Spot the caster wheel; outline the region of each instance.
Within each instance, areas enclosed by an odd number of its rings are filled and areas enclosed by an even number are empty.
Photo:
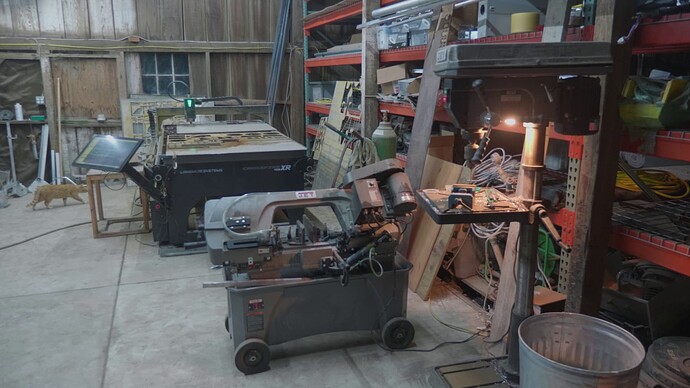
[[[235,354],[235,364],[238,370],[247,375],[263,372],[269,369],[270,355],[270,350],[267,344],[262,340],[254,338],[251,338],[244,341],[236,347]]]
[[[230,317],[226,316],[224,322],[226,332],[230,333],[229,332],[229,318]]]
[[[403,349],[408,347],[412,342],[414,338],[415,332],[414,326],[406,319],[401,317],[397,317],[389,320],[384,326],[381,334],[384,345],[391,349]]]

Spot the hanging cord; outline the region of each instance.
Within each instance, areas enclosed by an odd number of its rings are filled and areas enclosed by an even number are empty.
[[[347,170],[349,171],[355,168],[358,168],[375,163],[378,159],[375,144],[370,138],[362,138],[361,141],[355,141],[353,145],[352,152],[348,161]]]
[[[690,194],[690,187],[687,182],[682,180],[675,175],[667,171],[648,169],[642,170],[635,170],[635,172],[642,181],[659,196],[669,199],[679,199],[684,198]],[[627,174],[622,171],[617,171],[616,187],[622,189],[634,192],[640,192],[641,190]]]
[[[472,183],[482,187],[490,186],[503,191],[509,191],[516,184],[520,166],[520,155],[508,156],[503,148],[495,148],[482,158],[481,162],[472,170]]]

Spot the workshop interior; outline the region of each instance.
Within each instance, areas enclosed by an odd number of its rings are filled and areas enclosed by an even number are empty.
[[[690,387],[690,0],[260,0],[77,0],[0,1],[0,260],[0,387],[184,386],[295,387]]]

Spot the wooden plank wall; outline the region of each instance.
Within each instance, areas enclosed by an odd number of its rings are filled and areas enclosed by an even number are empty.
[[[166,41],[187,41],[200,42],[195,53],[189,53],[191,90],[194,95],[207,96],[220,96],[231,95],[253,100],[265,100],[271,53],[241,52],[223,52],[216,42],[273,42],[281,0],[0,0],[0,55],[4,50],[1,45],[4,38],[103,39],[116,41],[132,35],[164,45]],[[92,119],[102,112],[109,119],[121,119],[120,103],[123,93],[117,94],[126,87],[126,95],[142,94],[139,54],[126,52],[122,58],[126,76],[124,84],[118,84],[116,75],[119,69],[113,56],[118,55],[117,51],[97,51],[112,58],[95,58],[98,54],[64,58],[51,54],[49,50],[36,50],[39,59],[47,64],[44,83],[44,87],[51,88],[46,82],[61,78],[62,115],[64,120]],[[87,127],[64,127],[62,138],[66,161],[78,152],[93,133],[122,133],[121,128]],[[286,55],[277,98],[278,102],[274,125],[281,128],[284,111],[290,106],[281,104],[285,99],[288,59]],[[204,51],[204,42],[214,42],[208,49]],[[46,96],[49,105],[53,103],[52,96]],[[69,173],[70,166],[65,164],[65,172]],[[4,56],[12,55],[10,50]]]
[[[281,0],[20,0],[0,0],[0,37],[36,37],[102,39],[119,39],[129,35],[137,35],[150,40],[231,41],[269,42],[273,40]]]
[[[237,42],[273,42],[281,0],[24,0],[20,1],[0,0],[0,44],[3,37],[34,37],[76,39],[109,39],[118,40],[130,35],[136,35],[148,40],[160,41]],[[241,53],[221,53],[217,48],[209,49],[211,62],[209,67],[203,54],[190,55],[191,90],[195,95],[234,95],[249,99],[265,99],[266,83],[271,54]],[[138,56],[127,53],[126,60],[128,94],[141,94],[141,89]],[[285,79],[281,79],[279,101],[284,101]]]

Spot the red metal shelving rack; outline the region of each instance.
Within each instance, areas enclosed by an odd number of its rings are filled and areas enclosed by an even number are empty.
[[[317,113],[321,114],[328,115],[330,111],[330,104],[320,104],[312,102],[307,102],[306,105],[306,110],[309,112]]]
[[[690,48],[690,13],[681,13],[681,14],[665,16],[660,18],[659,20],[647,19],[643,21],[638,28],[635,34],[633,42],[633,54],[645,54],[669,52],[686,51]]]
[[[653,152],[648,152],[649,155],[668,159],[690,162],[690,130],[674,130],[670,131],[666,130],[662,130],[657,132],[655,136],[655,143]],[[645,142],[641,139],[637,140],[633,140],[626,134],[623,139],[622,149],[626,151],[639,153],[639,147]]]
[[[361,1],[351,2],[353,1],[343,1],[344,4],[338,4],[323,10],[307,16],[304,22],[304,27],[305,33],[314,28],[351,17],[361,15],[362,11],[362,5]],[[398,0],[381,0],[381,5],[387,5],[393,3]]]
[[[690,246],[685,244],[648,233],[634,229],[622,226],[615,226],[612,241],[612,246],[619,250],[633,254],[640,258],[665,267],[690,277]]]
[[[661,266],[665,267],[690,277],[690,245],[671,240],[632,228],[619,225],[615,225],[611,244],[615,248]],[[642,22],[635,33],[633,43],[633,54],[647,54],[677,52],[690,50],[690,12],[681,14],[665,16],[657,20],[647,19]],[[653,156],[682,161],[690,162],[690,130],[659,130],[655,136],[654,151],[646,153]],[[639,147],[644,141],[640,139],[631,139],[626,133],[622,140],[622,149],[631,152],[639,152]]]
[[[361,54],[356,53],[354,54],[349,54],[335,55],[324,57],[314,58],[310,58],[305,61],[305,66],[308,72],[310,68],[321,67],[337,66],[346,65],[357,65],[361,64]]]

